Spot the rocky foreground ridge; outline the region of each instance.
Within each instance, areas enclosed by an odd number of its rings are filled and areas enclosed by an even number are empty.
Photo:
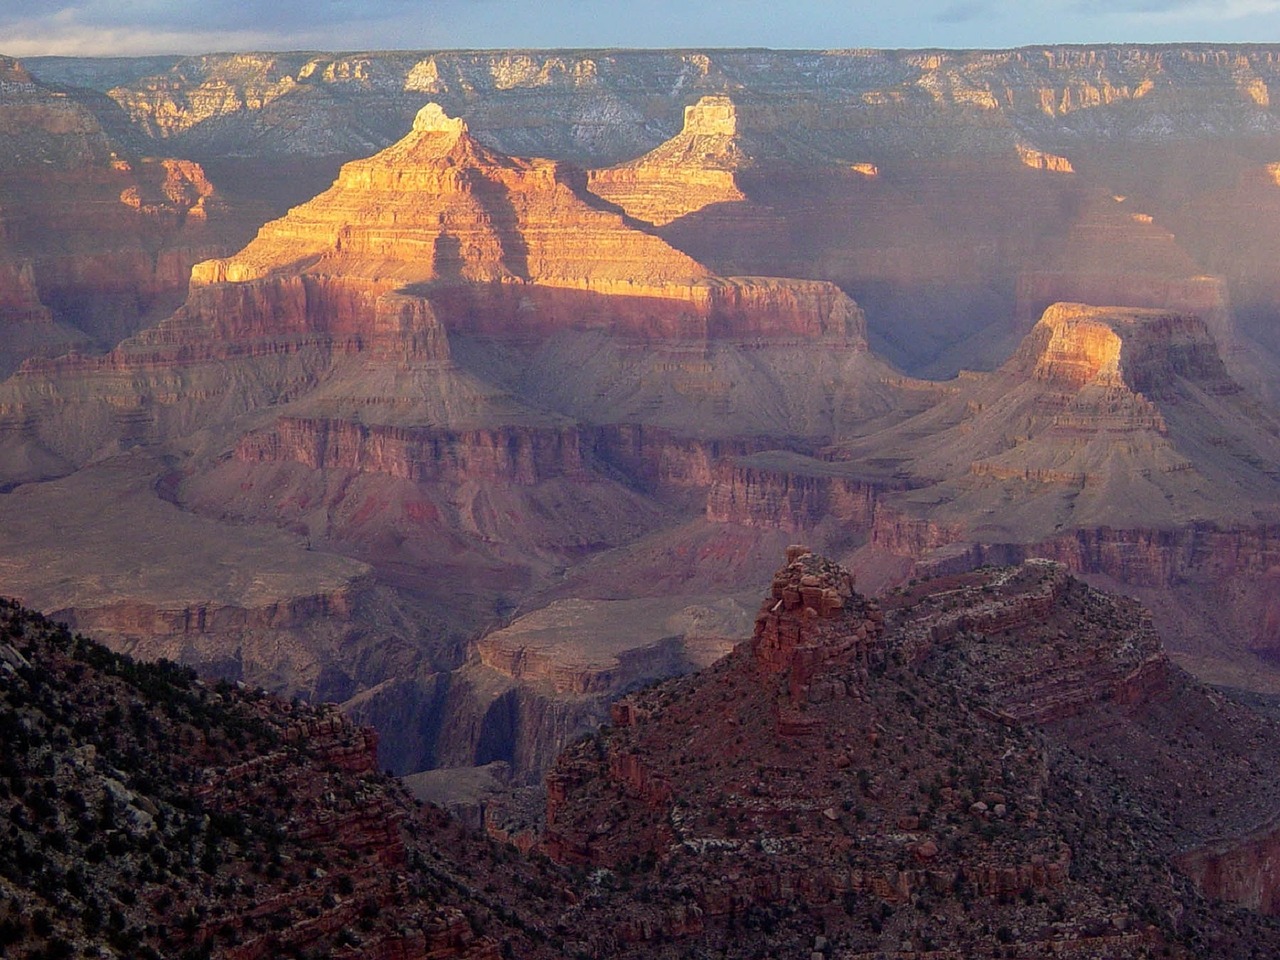
[[[870,601],[856,593],[847,570],[794,547],[760,608],[754,638],[709,669],[621,700],[613,709],[613,726],[566,751],[549,777],[545,850],[561,861],[589,866],[629,893],[618,928],[588,934],[594,950],[629,956],[677,956],[665,939],[675,937],[735,956],[805,950],[832,957],[1261,956],[1274,949],[1280,930],[1268,919],[1208,899],[1224,895],[1256,907],[1267,900],[1263,847],[1244,842],[1248,823],[1269,824],[1270,756],[1277,750],[1274,723],[1189,681],[1167,661],[1147,615],[1135,604],[1094,591],[1048,560],[934,580]],[[1217,859],[1222,833],[1242,838],[1231,866]],[[1241,877],[1240,894],[1228,893],[1227,876]]]
[[[280,701],[230,684],[206,685],[170,662],[136,663],[6,601],[0,604],[0,718],[6,745],[0,775],[7,833],[0,855],[0,947],[8,957],[215,957],[237,960],[297,956],[388,958],[496,958],[503,955],[552,956],[539,920],[521,914],[524,885],[550,892],[550,884],[532,868],[498,866],[512,854],[468,833],[438,811],[420,808],[395,781],[378,772],[374,731],[353,726],[333,710]]]
[[[545,824],[520,819],[523,805],[493,786],[477,817],[492,834],[537,847],[528,857],[416,804],[396,782],[376,771],[375,736],[325,709],[290,703],[229,683],[207,685],[173,663],[137,664],[5,601],[0,607],[0,720],[8,745],[0,769],[8,835],[0,854],[0,946],[17,956],[489,958],[819,955],[826,957],[1265,957],[1280,947],[1276,885],[1269,867],[1280,742],[1274,717],[1198,686],[1167,661],[1144,610],[1089,588],[1047,560],[922,582],[873,602],[860,595],[844,568],[795,546],[760,607],[753,639],[700,673],[650,687],[615,704],[612,725],[570,747],[548,778]]]

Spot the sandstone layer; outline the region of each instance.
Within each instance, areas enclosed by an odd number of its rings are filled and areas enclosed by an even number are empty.
[[[631,216],[660,227],[712,204],[737,202],[747,199],[736,183],[736,174],[739,168],[752,162],[752,157],[739,141],[737,106],[727,97],[703,97],[695,104],[685,108],[683,129],[679,135],[641,158],[609,168],[591,172],[588,185],[592,192],[619,205]]]

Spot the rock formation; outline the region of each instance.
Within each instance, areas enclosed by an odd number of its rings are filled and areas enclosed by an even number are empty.
[[[1119,194],[1175,237],[1197,266],[1184,277],[1222,277],[1244,333],[1272,346],[1277,289],[1267,265],[1275,260],[1275,187],[1266,172],[1276,128],[1269,91],[1277,81],[1274,46],[1097,46],[993,51],[545,51],[231,54],[102,62],[62,58],[36,61],[30,69],[40,80],[65,85],[108,128],[136,139],[138,154],[186,155],[261,183],[278,180],[290,206],[302,199],[290,186],[310,181],[322,158],[365,156],[396,141],[427,99],[464,118],[489,146],[513,155],[554,157],[594,168],[628,163],[679,134],[682,112],[704,97],[732,97],[742,134],[759,135],[750,152],[799,160],[809,173],[736,178],[735,188],[748,199],[714,205],[663,227],[664,236],[721,274],[799,275],[835,281],[867,308],[882,352],[912,372],[949,375],[966,364],[997,365],[1012,344],[990,340],[1016,306],[1021,277],[1028,325],[1052,299],[1100,302],[1081,288],[1035,292],[1024,283],[1055,269],[1065,225],[1097,199]],[[849,178],[813,174],[818,159],[846,169]],[[1180,309],[1177,298],[1123,304]],[[857,163],[877,168],[879,178],[851,173]],[[1120,259],[1109,273],[1133,275]]]
[[[1268,813],[1256,778],[1274,776],[1248,760],[1268,721],[1189,682],[1165,659],[1148,617],[1135,604],[1094,592],[1048,561],[954,577],[887,595],[883,610],[852,591],[848,572],[795,546],[762,605],[753,641],[700,674],[661,685],[615,704],[612,727],[566,751],[549,780],[545,849],[555,858],[609,872],[633,891],[609,949],[639,956],[666,938],[716,948],[792,951],[820,942],[842,955],[924,957],[947,951],[968,956],[1002,956],[1008,949],[1076,955],[1143,956],[1150,952],[1232,951],[1241,940],[1210,918],[1217,909],[1170,877],[1169,864],[1220,827],[1209,806],[1252,796],[1230,830]],[[1145,763],[1167,772],[1210,754],[1222,765],[1249,764],[1251,785],[1215,785],[1189,805],[1136,781]],[[1217,712],[1208,741],[1186,739],[1185,730]],[[689,901],[683,913],[665,908],[676,886]],[[604,934],[586,934],[588,949],[604,947]],[[1168,726],[1179,710],[1196,718]]]
[[[747,199],[735,181],[738,170],[753,161],[739,141],[737,107],[729,97],[704,97],[695,104],[685,108],[683,129],[679,135],[639,159],[591,173],[588,186],[592,192],[623,207],[630,216],[660,226],[713,204],[738,202]]]
[[[0,128],[5,145],[0,158],[0,316],[7,332],[0,354],[0,374],[8,375],[26,356],[52,355],[72,347],[106,349],[180,303],[192,264],[222,251],[237,232],[200,165],[185,159],[134,159],[79,99],[33,80],[20,64],[6,59],[0,65]]]
[[[0,178],[0,307],[10,364],[37,355],[0,389],[0,489],[18,488],[9,531],[39,538],[39,518],[87,518],[64,494],[117,502],[112,457],[147,460],[119,526],[63,526],[61,556],[10,537],[6,565],[24,575],[37,551],[59,580],[21,591],[128,648],[238,670],[281,691],[355,697],[363,714],[403,728],[382,742],[395,769],[503,758],[527,776],[624,684],[685,664],[665,634],[594,652],[533,643],[523,664],[511,632],[586,602],[603,638],[609,606],[669,597],[682,609],[741,594],[772,569],[775,552],[796,536],[857,563],[868,590],[921,573],[1044,555],[1144,594],[1181,661],[1226,681],[1260,683],[1277,633],[1274,415],[1264,405],[1269,356],[1247,338],[1275,346],[1275,126],[1266,89],[1277,80],[1274,48],[1192,46],[905,52],[642,51],[239,55],[3,65],[7,147]],[[91,354],[177,299],[200,244],[266,208],[277,215],[243,251],[200,264],[185,306],[102,358]],[[210,557],[252,559],[274,574],[263,591],[185,555],[189,542],[208,542]],[[74,561],[113,562],[101,531],[120,538],[121,566],[142,572],[135,591]],[[931,376],[1000,365],[939,385],[899,377],[876,354]],[[208,584],[201,592],[159,581],[151,555]],[[92,464],[90,474],[22,491]],[[140,160],[179,152],[201,163]],[[103,254],[99,229],[120,241]]]
[[[1229,377],[1213,340],[1198,317],[1170,312],[1060,304],[1050,307],[1009,362],[994,374],[961,378],[954,395],[923,415],[841,454],[852,460],[874,458],[887,475],[911,477],[909,492],[884,493],[877,499],[869,537],[877,547],[946,565],[1045,555],[1061,559],[1079,572],[1104,574],[1135,586],[1178,592],[1182,583],[1232,583],[1251,597],[1265,579],[1274,515],[1276,446],[1273,414]],[[1186,649],[1186,637],[1169,635],[1178,650]]]

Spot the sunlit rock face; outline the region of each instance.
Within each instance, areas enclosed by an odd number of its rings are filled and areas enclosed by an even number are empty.
[[[650,236],[628,228],[617,214],[592,208],[581,197],[582,174],[559,162],[510,158],[488,148],[471,136],[464,121],[447,117],[439,106],[431,103],[419,112],[410,135],[370,159],[347,164],[332,189],[262,229],[255,241],[233,258],[204,265],[195,272],[196,282],[248,282],[294,262],[313,272],[340,272],[402,282],[463,281],[527,281],[611,292],[610,284],[639,289],[667,284],[690,284],[709,275],[709,271]],[[323,271],[307,262],[312,259],[324,261]]]
[[[1218,582],[1237,633],[1265,651],[1280,617],[1265,588],[1273,560],[1270,413],[1256,410],[1233,320],[1267,330],[1278,191],[1265,163],[1279,155],[1266,142],[1241,150],[1237,136],[1270,137],[1274,50],[1110,47],[989,52],[513,52],[363,55],[265,54],[123,63],[36,63],[105,93],[49,99],[45,125],[13,123],[13,140],[34,157],[110,165],[109,209],[157,237],[206,235],[227,195],[220,171],[255,168],[272,184],[292,176],[286,155],[328,159],[322,195],[298,191],[240,254],[208,248],[184,307],[103,358],[90,355],[116,338],[104,320],[97,345],[57,325],[65,302],[49,295],[50,260],[28,254],[32,218],[0,190],[0,301],[18,329],[56,335],[38,354],[79,349],[70,359],[32,362],[0,392],[0,466],[5,484],[46,478],[139,448],[178,465],[166,494],[208,518],[283,529],[303,544],[351,554],[439,601],[442,619],[472,637],[547,588],[645,597],[745,576],[764,548],[800,530],[843,551],[874,549],[881,578],[1039,553],[1153,589]],[[108,155],[127,115],[139,121],[129,142],[198,147],[203,165]],[[566,715],[526,696],[512,714],[537,720],[520,753],[545,763]],[[108,303],[124,260],[78,261],[86,302]],[[935,385],[908,384],[872,351],[937,377],[973,363],[998,372]],[[123,605],[118,619],[165,628],[185,618]],[[185,263],[161,243],[153,269],[185,285]],[[935,411],[862,447],[857,438],[929,405]],[[38,85],[15,64],[4,82],[31,93]],[[55,213],[63,198],[30,193]],[[567,684],[597,684],[573,669]]]
[[[150,153],[192,155],[202,160],[270,158],[269,176],[312,159],[365,156],[398,140],[426,100],[436,100],[488,146],[511,155],[552,157],[592,167],[615,166],[622,193],[658,204],[640,218],[676,215],[661,228],[665,238],[719,274],[803,276],[836,282],[868,310],[878,351],[913,374],[950,375],[965,365],[993,369],[1049,303],[1064,300],[1199,311],[1179,277],[1223,279],[1245,333],[1274,346],[1274,219],[1280,198],[1265,170],[1277,126],[1269,105],[1279,76],[1271,46],[1100,45],[1075,49],[1045,47],[1003,51],[542,51],[226,54],[129,62],[35,61],[30,70],[50,82],[90,86],[99,95],[85,102],[103,122],[128,123]],[[1092,198],[1132,194],[1135,206],[1199,263],[1195,270],[1162,274],[1166,289],[1130,258],[1142,244],[1112,246],[1103,258],[1111,278],[1062,279],[1076,269],[1058,262],[1061,233]],[[733,97],[737,142],[757,166],[739,168],[733,187],[690,155],[679,191],[624,181],[643,175],[633,162],[681,133],[683,112],[703,98]],[[1009,313],[1012,302],[1020,325],[993,345],[988,326]],[[727,137],[724,117],[698,125],[703,140]],[[779,159],[807,169],[780,174]],[[878,178],[850,172],[858,167],[878,169]]]
[[[677,136],[640,158],[611,168],[592,171],[588,185],[592,192],[621,206],[630,215],[658,227],[713,204],[738,202],[747,199],[736,183],[736,172],[753,161],[739,139],[737,107],[729,97],[708,96],[685,108],[683,129]]]

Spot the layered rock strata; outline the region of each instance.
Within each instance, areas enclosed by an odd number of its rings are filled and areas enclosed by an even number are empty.
[[[1265,517],[1272,481],[1267,466],[1277,453],[1266,411],[1230,378],[1212,339],[1198,316],[1160,311],[1059,304],[1050,308],[1009,362],[993,375],[962,377],[954,394],[929,412],[858,447],[873,452],[878,462],[936,485],[958,485],[968,506],[931,511],[928,519],[940,530],[982,514],[977,502],[1015,484],[1028,484],[1028,492],[1042,489],[1068,510],[1021,512],[1017,501],[973,524],[975,529],[1003,528],[1009,541],[1034,542],[1068,526],[1082,530],[1097,526],[1170,528],[1201,520],[1228,524]],[[897,498],[897,503],[926,502],[935,495],[921,491]],[[892,515],[882,517],[888,535]]]
[[[593,193],[619,205],[631,216],[658,227],[713,204],[738,202],[747,199],[736,182],[736,174],[740,167],[751,164],[751,158],[738,139],[738,109],[729,97],[703,97],[696,103],[685,108],[683,129],[677,136],[639,159],[605,169],[591,172],[587,186]]]
[[[900,147],[909,135],[935,149],[1011,148],[1017,143],[1058,144],[1111,134],[1156,115],[1165,123],[1144,128],[1142,137],[1165,144],[1212,134],[1267,129],[1268,87],[1277,80],[1275,48],[1268,46],[1093,45],[968,51],[858,50],[814,52],[741,50],[555,51],[437,51],[330,54],[298,53],[229,54],[98,63],[66,58],[35,60],[30,69],[49,81],[92,87],[109,95],[147,137],[188,149],[218,150],[228,139],[251,144],[258,155],[363,153],[389,142],[428,96],[467,116],[504,150],[551,156],[580,155],[597,164],[633,158],[676,132],[670,108],[732,91],[804,119],[799,137],[810,139],[819,130],[843,146]],[[917,129],[895,128],[884,121],[906,108],[924,116]],[[966,141],[947,140],[942,119],[965,123]],[[324,128],[305,122],[321,114],[334,119]],[[306,134],[287,139],[285,126],[302,127]]]

